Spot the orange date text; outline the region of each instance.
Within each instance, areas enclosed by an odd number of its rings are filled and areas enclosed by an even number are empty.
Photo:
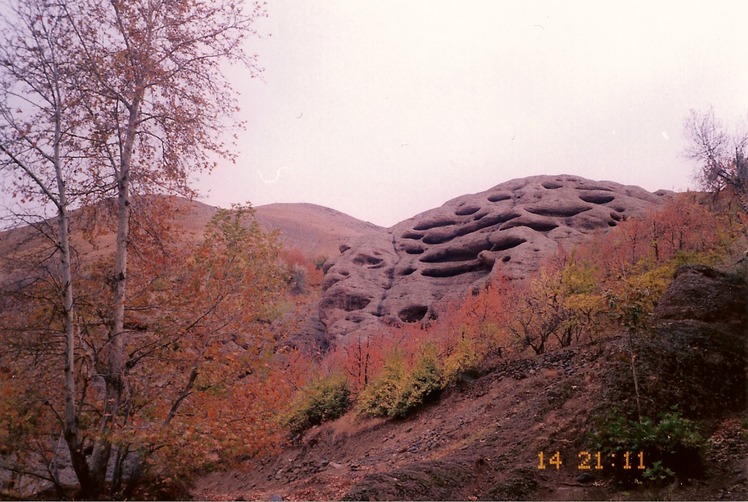
[[[575,462],[571,462],[579,470],[597,470],[621,468],[625,470],[629,470],[633,469],[642,470],[646,469],[645,463],[644,452],[633,452],[627,451],[619,453],[612,453],[606,456],[599,451],[582,451],[577,454]],[[542,470],[549,469],[554,469],[559,470],[564,463],[560,451],[550,452],[541,452],[538,453],[538,469]]]

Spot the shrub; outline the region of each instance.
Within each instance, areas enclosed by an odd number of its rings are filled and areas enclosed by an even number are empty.
[[[450,383],[459,381],[462,376],[468,374],[476,369],[481,358],[476,349],[475,344],[470,338],[463,336],[458,340],[453,352],[445,358],[443,372],[444,382]]]
[[[391,416],[391,412],[396,406],[400,387],[406,373],[406,363],[405,358],[401,350],[395,348],[386,358],[381,371],[364,389],[358,396],[358,407],[361,412],[369,415],[382,417]]]
[[[350,405],[350,393],[347,380],[343,374],[334,373],[316,379],[300,390],[299,396],[295,399],[291,406],[292,410],[286,419],[286,424],[294,434],[298,434],[311,427],[326,421],[338,418],[346,412]]]
[[[429,344],[423,347],[416,356],[412,367],[408,369],[405,358],[401,350],[395,349],[386,360],[381,372],[360,394],[358,400],[358,407],[361,412],[369,415],[383,417],[405,417],[440,391],[443,387],[443,379],[438,366],[438,360],[436,348]]]
[[[315,267],[316,270],[323,270],[325,265],[328,260],[328,257],[324,255],[321,255],[314,258],[313,263]]]
[[[625,484],[647,482],[654,483],[670,481],[674,476],[686,477],[700,474],[703,468],[702,454],[706,444],[698,429],[697,423],[684,417],[676,410],[659,415],[657,422],[645,416],[641,421],[632,420],[616,411],[606,418],[593,436],[593,448],[601,452],[607,458],[603,465],[617,465],[613,476]],[[624,469],[621,460],[628,453],[632,469]],[[639,468],[639,453],[643,453],[644,469]]]
[[[308,281],[307,276],[307,270],[304,266],[300,265],[292,265],[290,273],[291,275],[290,280],[290,284],[292,293],[296,295],[302,295],[307,293],[307,285]]]
[[[419,353],[409,374],[402,380],[394,408],[390,410],[390,416],[404,417],[434,396],[442,389],[442,377],[437,364],[437,353],[433,345],[427,345]]]

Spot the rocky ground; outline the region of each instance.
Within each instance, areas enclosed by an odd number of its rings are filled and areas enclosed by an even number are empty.
[[[277,456],[228,472],[214,472],[198,479],[191,493],[194,498],[219,500],[238,499],[292,500],[347,499],[541,499],[546,500],[711,499],[748,500],[748,422],[746,418],[746,286],[738,277],[704,268],[682,269],[662,303],[653,329],[638,350],[649,351],[642,361],[643,399],[652,407],[664,407],[686,395],[694,397],[683,413],[699,419],[710,446],[703,475],[690,479],[678,479],[665,486],[623,489],[612,482],[609,470],[581,477],[579,452],[587,449],[596,418],[612,406],[631,406],[633,391],[626,373],[616,361],[624,361],[627,339],[621,335],[584,346],[567,348],[533,358],[487,360],[481,371],[469,377],[406,420],[373,420],[350,415],[308,431],[299,444],[285,446]],[[563,462],[560,468],[538,469],[538,454],[559,451]],[[686,378],[671,371],[679,360],[704,377]]]

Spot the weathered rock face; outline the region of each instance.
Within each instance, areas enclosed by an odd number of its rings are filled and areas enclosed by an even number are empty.
[[[568,248],[586,239],[591,233],[610,229],[625,218],[638,215],[648,208],[661,204],[667,192],[651,193],[643,189],[605,181],[597,182],[573,176],[556,176],[539,176],[509,181],[477,194],[462,196],[393,226],[387,231],[359,237],[341,248],[341,254],[327,266],[324,296],[320,303],[320,316],[331,336],[342,337],[354,331],[376,329],[380,323],[416,322],[437,317],[440,300],[464,294],[467,289],[484,283],[489,276],[501,274],[518,280],[537,270],[543,260],[557,252],[559,247]]]
[[[745,410],[748,399],[746,373],[748,362],[748,289],[744,274],[726,273],[702,265],[688,265],[680,268],[656,307],[649,335],[634,333],[629,344],[635,352],[641,405],[651,416],[668,411],[675,405],[686,416],[692,418],[722,415]],[[632,390],[632,373],[628,357],[611,357],[609,370],[603,378],[606,398],[617,403],[621,411],[632,415],[636,413],[635,396]]]

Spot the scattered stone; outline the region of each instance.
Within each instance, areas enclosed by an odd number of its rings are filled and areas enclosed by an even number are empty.
[[[589,473],[584,472],[578,476],[577,475],[576,481],[584,484],[591,483],[595,481],[595,476]]]

